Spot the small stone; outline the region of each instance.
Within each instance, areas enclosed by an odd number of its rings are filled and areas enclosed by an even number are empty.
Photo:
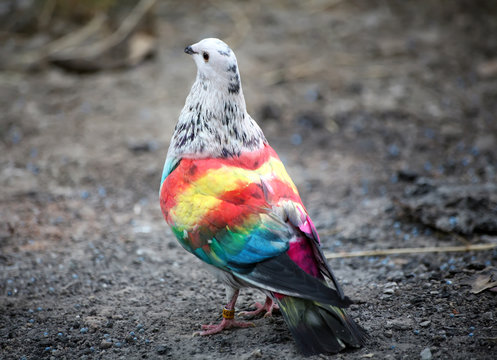
[[[484,61],[477,65],[477,74],[482,78],[489,78],[496,77],[497,75],[497,59],[492,59],[490,60]]]
[[[262,353],[261,349],[256,349],[250,353],[245,355],[246,356],[242,356],[242,360],[249,360],[253,359],[260,358],[262,357]]]
[[[125,338],[125,341],[129,343],[133,342],[133,336],[132,336],[128,334]]]
[[[292,144],[296,146],[301,144],[302,142],[302,136],[300,134],[296,133],[295,133],[291,136],[290,140]]]
[[[171,348],[166,345],[158,345],[156,348],[156,352],[160,355],[164,355],[170,352]]]
[[[387,322],[385,325],[387,328],[391,328],[397,330],[407,330],[412,329],[413,325],[413,320],[409,318],[397,318]]]
[[[419,174],[415,172],[410,170],[404,169],[405,170],[400,170],[397,172],[397,176],[399,180],[407,182],[412,182],[416,180],[419,176]]]
[[[99,346],[102,349],[107,349],[111,347],[112,346],[112,342],[111,341],[103,340],[102,340]]]
[[[428,360],[432,359],[432,354],[430,348],[426,348],[421,351],[420,356],[422,360]]]
[[[387,280],[395,280],[393,281],[398,282],[402,281],[403,278],[404,280],[405,275],[403,271],[397,270],[399,271],[394,271],[390,272],[387,276]]]
[[[477,149],[481,152],[491,152],[495,149],[495,145],[497,141],[497,139],[494,135],[490,134],[486,134],[484,135],[476,138],[473,147]]]
[[[428,320],[421,322],[419,325],[422,327],[427,327],[429,326],[431,322],[430,320]]]
[[[490,321],[494,320],[493,319],[493,313],[490,311],[486,312],[482,314],[482,319]]]
[[[259,111],[259,118],[264,121],[267,120],[279,120],[281,117],[281,109],[276,105],[271,103],[267,103],[262,106]]]
[[[384,290],[383,293],[386,294],[390,295],[394,294],[395,290],[392,288],[388,288]]]
[[[384,287],[385,288],[397,288],[398,286],[399,285],[395,282],[389,282],[385,284]]]
[[[390,330],[386,330],[384,333],[385,337],[390,338],[393,336],[393,332]]]
[[[137,141],[128,143],[128,149],[133,152],[136,153],[153,152],[158,149],[158,144],[153,140],[148,140],[143,141]]]

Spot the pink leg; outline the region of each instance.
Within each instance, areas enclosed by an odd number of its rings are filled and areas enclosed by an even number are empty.
[[[273,309],[274,310],[279,310],[279,306],[268,296],[267,298],[266,296],[265,304],[263,305],[257,302],[253,305],[257,308],[253,311],[244,311],[239,313],[239,315],[244,316],[252,317],[256,316],[265,311],[264,317],[268,317],[272,316]]]
[[[223,318],[220,324],[214,325],[202,325],[202,329],[206,331],[195,333],[194,335],[198,334],[203,336],[216,334],[220,332],[225,329],[228,329],[238,327],[244,328],[245,327],[251,327],[256,326],[250,322],[241,322],[234,319],[235,308],[235,304],[240,290],[236,290],[233,295],[231,299],[228,303],[223,310]]]

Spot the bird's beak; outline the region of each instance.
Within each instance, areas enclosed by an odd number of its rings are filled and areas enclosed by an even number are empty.
[[[192,49],[192,47],[191,46],[187,46],[184,50],[184,52],[190,55],[197,53]]]

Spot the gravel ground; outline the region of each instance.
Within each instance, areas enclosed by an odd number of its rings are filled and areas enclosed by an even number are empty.
[[[201,324],[220,320],[225,291],[195,258],[179,247],[162,218],[158,201],[158,188],[162,166],[174,125],[195,75],[195,65],[183,52],[183,47],[209,35],[226,39],[237,53],[248,110],[262,127],[296,183],[322,237],[325,252],[478,244],[497,242],[496,164],[497,160],[497,10],[494,2],[448,1],[389,1],[314,1],[305,4],[263,1],[234,4],[222,1],[161,3],[158,9],[159,52],[155,58],[131,69],[79,75],[48,66],[36,72],[0,71],[0,359],[76,358],[129,359],[140,358],[211,359],[301,359],[281,316],[255,319],[256,328],[232,330],[213,337],[191,337]],[[367,256],[329,260],[347,294],[356,301],[350,311],[371,336],[365,347],[329,357],[335,359],[494,359],[497,355],[497,288],[485,284],[497,281],[497,249],[484,251]],[[260,292],[245,290],[238,301],[239,311],[264,298]],[[3,58],[12,42],[0,46]]]

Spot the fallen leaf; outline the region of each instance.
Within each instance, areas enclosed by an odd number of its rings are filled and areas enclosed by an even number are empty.
[[[492,292],[497,286],[497,268],[493,267],[487,267],[473,276],[469,279],[463,282],[464,285],[468,285],[472,287],[471,290],[472,293],[477,294],[489,288]]]

